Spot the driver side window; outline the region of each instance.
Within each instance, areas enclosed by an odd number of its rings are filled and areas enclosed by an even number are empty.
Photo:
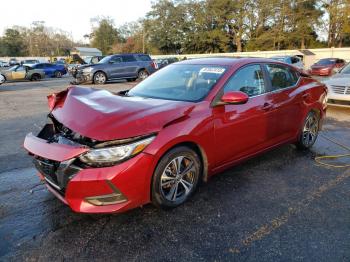
[[[24,66],[20,66],[14,71],[19,72],[26,71]]]
[[[265,93],[265,84],[262,69],[260,65],[250,65],[238,70],[227,82],[224,87],[224,93],[232,91],[240,91],[246,93],[250,97],[259,95]]]

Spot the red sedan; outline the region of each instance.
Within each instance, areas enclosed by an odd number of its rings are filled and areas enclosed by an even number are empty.
[[[179,62],[163,68],[130,90],[116,94],[107,91],[73,86],[62,92],[49,96],[50,112],[47,123],[38,135],[28,134],[23,145],[33,157],[40,176],[46,183],[48,189],[76,212],[93,213],[121,212],[150,202],[159,207],[175,207],[183,203],[193,194],[201,180],[207,181],[209,177],[249,158],[286,143],[295,143],[299,148],[308,149],[314,144],[326,110],[326,87],[293,67],[274,60],[246,58],[206,58]]]
[[[310,72],[312,75],[325,76],[329,76],[340,70],[345,64],[345,62],[343,59],[333,58],[326,58],[318,61],[318,62],[311,66]]]

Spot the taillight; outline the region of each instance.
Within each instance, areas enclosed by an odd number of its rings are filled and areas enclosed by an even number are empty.
[[[153,61],[152,60],[151,65],[154,69],[158,69],[158,65]]]

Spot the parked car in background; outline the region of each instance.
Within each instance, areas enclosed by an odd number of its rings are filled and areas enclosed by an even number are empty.
[[[96,64],[104,58],[106,56],[90,56],[86,57],[83,59],[86,63],[87,64]]]
[[[174,57],[169,57],[171,58],[167,58],[155,59],[154,61],[157,65],[158,69],[160,69],[166,66],[175,62],[178,62],[179,60],[178,58]]]
[[[313,65],[311,67],[309,71],[310,74],[312,75],[325,76],[329,76],[339,71],[345,64],[345,60],[337,58],[326,58],[320,60]]]
[[[5,61],[0,60],[0,68],[7,67],[9,66],[9,63]]]
[[[76,79],[76,83],[92,82],[96,84],[105,84],[107,81],[117,79],[126,79],[129,81],[134,81],[139,78],[140,79],[145,79],[151,74],[156,71],[156,67],[150,56],[146,54],[117,54],[105,57],[100,61],[96,64],[83,65],[78,67],[76,71],[73,75]]]
[[[275,56],[270,58],[277,61],[280,61],[294,66],[301,69],[304,69],[304,65],[301,57],[297,56]]]
[[[36,81],[37,81],[44,78],[46,73],[42,70],[30,68],[29,66],[17,65],[5,70],[1,70],[0,73],[5,79],[5,81],[25,80]]]
[[[21,65],[20,64],[20,62],[15,58],[11,58],[9,61],[9,66]]]
[[[5,82],[5,78],[0,72],[0,85],[4,83]]]
[[[191,197],[201,180],[206,181],[209,177],[245,160],[283,144],[294,143],[301,149],[309,149],[315,143],[326,109],[326,87],[294,67],[269,59],[235,58],[210,58],[184,61],[167,66],[153,74],[130,90],[115,94],[106,90],[78,87],[73,87],[49,97],[49,120],[38,135],[28,134],[23,145],[32,157],[40,176],[51,192],[76,212],[91,213],[122,212],[151,202],[158,207],[171,208],[179,206]]]
[[[350,64],[347,64],[340,72],[334,75],[329,79],[323,82],[327,85],[328,90],[328,103],[333,105],[346,106],[350,107]]]
[[[61,64],[42,63],[40,63],[32,66],[32,68],[37,69],[39,69],[44,71],[46,76],[50,77],[54,77],[59,78],[66,74],[67,72],[66,66]]]
[[[38,60],[32,59],[29,59],[21,61],[21,65],[30,66],[34,65],[35,64],[40,63],[40,61]]]

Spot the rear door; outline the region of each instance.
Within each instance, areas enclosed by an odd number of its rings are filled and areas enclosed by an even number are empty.
[[[270,124],[275,127],[270,131],[271,140],[272,144],[278,143],[289,139],[295,136],[300,127],[299,124],[301,120],[302,111],[304,95],[298,88],[300,77],[299,72],[288,66],[279,64],[267,63],[265,67],[270,85],[272,90],[269,95],[269,99],[273,105],[271,112]]]
[[[50,76],[54,76],[55,71],[56,69],[54,65],[48,63],[44,63],[46,64],[43,64],[45,75]]]
[[[274,128],[270,119],[272,105],[269,96],[266,81],[261,64],[251,64],[244,67],[235,72],[231,78],[227,82],[221,92],[223,94],[230,91],[242,91],[249,95],[249,99],[247,103],[239,105],[228,104],[215,106],[213,111],[215,134],[215,145],[217,149],[216,154],[218,167],[234,161],[265,148],[269,144],[270,136],[270,130]]]
[[[137,60],[135,59],[134,55],[122,55],[123,65],[123,76],[126,77],[135,77],[137,76],[138,68],[139,68]]]

